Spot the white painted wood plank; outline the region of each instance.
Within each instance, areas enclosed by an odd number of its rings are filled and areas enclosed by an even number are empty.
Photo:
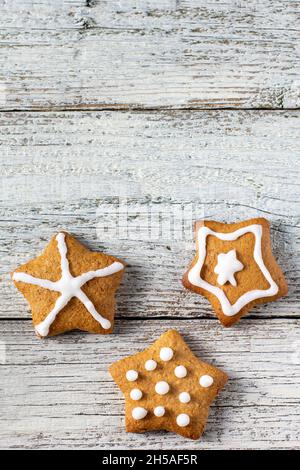
[[[12,1],[0,0],[0,60],[1,64],[0,109],[90,108],[101,107],[127,108],[180,107],[290,108],[299,107],[300,102],[299,81],[300,61],[298,48],[300,11],[298,0],[279,0],[238,2],[231,0],[215,3],[204,0],[121,0],[113,2],[109,0],[87,2],[83,0],[36,0]]]
[[[118,316],[156,317],[160,316],[193,317],[214,316],[206,299],[183,289],[180,279],[194,253],[191,229],[192,221],[203,217],[229,221],[265,215],[271,222],[274,252],[287,278],[290,290],[289,296],[277,302],[255,308],[251,314],[264,317],[299,316],[299,146],[299,115],[292,112],[195,112],[119,113],[107,112],[51,113],[0,113],[0,127],[1,143],[0,162],[2,173],[1,183],[0,226],[1,249],[0,317],[5,318],[30,317],[25,301],[12,285],[8,273],[17,266],[39,253],[55,231],[62,229],[69,231],[96,250],[103,250],[121,257],[128,262],[127,274],[118,295]],[[118,201],[125,201],[129,212],[127,233],[124,220],[118,217]],[[178,238],[181,232],[180,211],[183,206],[186,211],[186,238]],[[177,218],[168,232],[167,226],[173,216]],[[151,225],[148,219],[150,209],[152,213]],[[118,225],[118,233],[112,232]],[[134,231],[140,225],[141,232]]]
[[[85,447],[101,449],[120,448],[136,448],[161,449],[174,448],[186,449],[269,448],[299,448],[300,415],[299,410],[300,395],[299,320],[278,320],[268,321],[251,319],[243,322],[233,329],[223,329],[217,321],[208,320],[178,321],[125,321],[117,323],[117,334],[107,337],[76,333],[61,336],[43,341],[36,339],[29,321],[1,321],[1,349],[6,348],[6,360],[2,355],[1,376],[0,447],[35,448],[81,448]],[[107,372],[108,367],[113,361],[143,349],[169,328],[178,328],[197,356],[226,370],[230,377],[229,382],[212,407],[206,430],[202,440],[195,442],[184,439],[170,433],[126,434],[124,429],[123,408],[123,398]]]

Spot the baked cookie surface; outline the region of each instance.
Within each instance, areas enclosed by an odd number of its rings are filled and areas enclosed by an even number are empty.
[[[206,297],[210,302],[219,319],[224,326],[230,326],[235,323],[255,305],[275,300],[287,294],[288,288],[283,274],[272,253],[271,247],[269,222],[263,218],[255,218],[249,220],[231,224],[227,224],[214,221],[200,221],[195,224],[196,242],[196,255],[188,270],[183,277],[183,285],[187,288]]]
[[[14,283],[30,304],[33,322],[37,336],[43,337],[56,335],[71,330],[77,329],[94,333],[108,334],[113,330],[115,304],[115,292],[121,281],[124,269],[124,264],[114,257],[109,255],[90,251],[69,234],[65,232],[61,232],[52,238],[50,242],[41,255],[19,267],[11,274]]]
[[[141,352],[120,360],[110,366],[109,370],[114,380],[125,396],[125,419],[127,432],[142,432],[162,429],[174,432],[190,439],[198,439],[203,432],[211,403],[227,381],[227,375],[220,370],[198,359],[191,351],[179,333],[175,330],[170,330],[165,333],[149,347]]]

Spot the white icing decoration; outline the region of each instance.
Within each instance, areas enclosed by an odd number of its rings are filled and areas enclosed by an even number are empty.
[[[132,417],[136,420],[140,420],[146,417],[146,416],[148,412],[145,408],[141,407],[137,407],[132,410]]]
[[[181,392],[179,395],[179,401],[182,403],[189,403],[191,399],[190,394],[187,392]]]
[[[185,366],[181,365],[180,365],[175,368],[174,373],[177,378],[182,378],[186,377],[187,373],[187,370]]]
[[[236,257],[236,251],[237,250],[233,249],[226,253],[220,253],[218,256],[218,262],[213,271],[218,275],[217,281],[219,285],[224,285],[227,281],[233,286],[237,286],[236,280],[234,276],[236,272],[243,270],[244,266]]]
[[[176,419],[177,425],[181,427],[185,427],[189,425],[190,421],[190,417],[187,414],[183,413],[181,414],[179,414]]]
[[[160,417],[164,416],[165,412],[165,408],[162,406],[158,406],[154,408],[154,413],[156,417]]]
[[[145,369],[148,371],[152,371],[156,369],[157,365],[156,361],[150,359],[145,362]]]
[[[189,282],[194,285],[207,290],[217,297],[220,302],[224,315],[229,316],[235,315],[247,304],[252,301],[257,299],[276,295],[278,291],[278,287],[272,278],[270,273],[266,267],[263,260],[261,248],[262,228],[260,224],[254,224],[239,229],[230,233],[218,233],[205,226],[201,227],[198,232],[198,259],[196,263],[191,269],[188,274]],[[263,290],[257,289],[244,293],[232,306],[221,288],[212,285],[201,278],[201,272],[206,256],[206,239],[208,235],[213,235],[222,240],[229,241],[235,240],[246,233],[253,233],[255,237],[254,255],[254,259],[261,270],[266,279],[270,283],[270,288]]]
[[[131,382],[136,381],[138,377],[138,372],[134,370],[128,370],[126,373],[126,379]]]
[[[132,389],[130,393],[130,398],[133,400],[137,401],[141,399],[143,394],[142,391],[136,388],[134,389]]]
[[[155,388],[156,393],[160,395],[164,395],[168,393],[170,388],[168,383],[164,381],[161,381],[156,383]]]
[[[38,278],[22,272],[17,272],[13,274],[13,280],[39,286],[46,289],[57,292],[61,294],[57,299],[53,308],[42,322],[38,324],[35,328],[38,334],[44,337],[48,335],[50,327],[57,315],[68,303],[72,297],[77,297],[82,303],[95,320],[99,322],[104,329],[109,329],[112,323],[99,314],[90,300],[82,290],[81,287],[89,281],[95,278],[109,276],[119,271],[124,268],[123,264],[119,262],[113,262],[110,266],[94,271],[87,272],[75,277],[70,273],[69,264],[67,257],[67,247],[65,241],[65,233],[59,233],[56,237],[57,245],[61,260],[61,278],[55,282],[45,279]]]
[[[214,382],[213,378],[209,375],[204,375],[200,377],[199,382],[201,386],[205,388],[210,387],[213,383]]]
[[[167,347],[162,347],[160,351],[160,356],[161,360],[166,361],[167,361],[171,360],[174,354],[173,350],[171,348]]]

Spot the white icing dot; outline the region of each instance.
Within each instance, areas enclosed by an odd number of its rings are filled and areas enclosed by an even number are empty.
[[[165,408],[162,406],[158,406],[154,408],[154,412],[155,416],[160,417],[164,416],[165,412]]]
[[[156,369],[157,365],[156,361],[155,361],[151,359],[145,362],[145,369],[148,371],[152,371]]]
[[[205,388],[210,387],[213,383],[214,380],[213,379],[210,375],[204,375],[200,377],[199,382],[201,386]]]
[[[131,382],[136,381],[138,377],[138,372],[134,370],[128,370],[126,373],[126,379]]]
[[[187,392],[181,392],[179,395],[179,401],[182,403],[189,403],[191,399],[190,394]]]
[[[171,348],[167,347],[162,347],[160,351],[160,356],[161,360],[166,361],[167,361],[171,360],[174,354],[173,350]]]
[[[131,399],[136,401],[141,399],[143,394],[142,391],[136,388],[131,390],[130,395]]]
[[[186,377],[187,373],[187,370],[185,366],[181,365],[180,365],[176,367],[174,371],[176,377],[178,378],[182,378]]]
[[[145,408],[141,407],[137,407],[132,410],[132,417],[136,420],[144,419],[148,412]]]
[[[168,383],[164,381],[161,381],[156,383],[155,388],[156,393],[160,395],[164,395],[168,393],[170,388]]]
[[[177,425],[181,427],[186,427],[190,422],[190,418],[187,414],[183,413],[181,414],[179,414],[176,419]]]

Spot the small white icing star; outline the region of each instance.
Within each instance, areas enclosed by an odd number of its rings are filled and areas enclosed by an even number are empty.
[[[236,250],[232,249],[227,253],[222,253],[218,255],[218,262],[215,267],[214,271],[218,276],[217,281],[219,285],[224,285],[228,281],[232,286],[236,286],[237,284],[234,276],[236,272],[241,271],[245,266],[237,259],[236,254]]]

